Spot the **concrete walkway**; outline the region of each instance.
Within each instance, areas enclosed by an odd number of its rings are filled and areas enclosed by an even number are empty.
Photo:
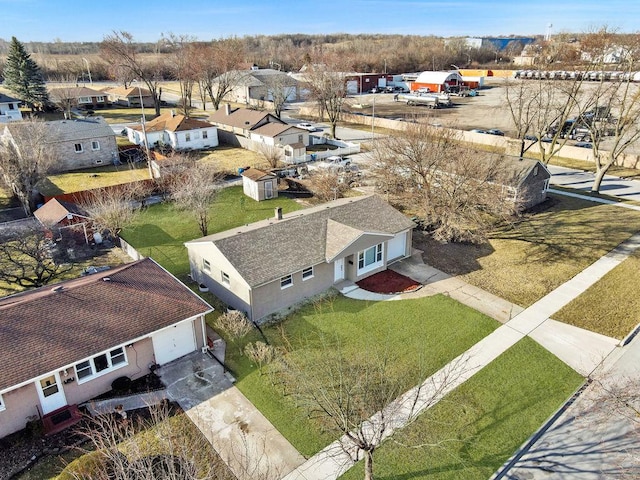
[[[161,367],[157,371],[166,387],[168,397],[179,404],[186,414],[200,430],[239,480],[276,480],[303,463],[305,459],[233,384],[221,365],[207,354],[195,352]],[[214,350],[220,356],[224,343],[218,340],[214,345]]]
[[[392,295],[378,295],[364,291],[352,283],[345,282],[341,286],[341,292],[351,298],[370,300],[394,300],[445,293],[472,307],[477,303],[490,315],[506,323],[425,381],[422,385],[411,390],[390,405],[385,417],[393,416],[393,427],[385,431],[385,438],[408,423],[412,417],[435,404],[447,393],[460,385],[524,337],[529,336],[582,375],[587,377],[608,357],[619,344],[618,340],[553,320],[551,316],[591,286],[640,247],[640,233],[621,244],[602,258],[525,310],[479,289],[471,289],[461,281],[452,279],[433,268],[420,263],[416,256],[394,265],[392,269],[426,285],[412,294]],[[283,480],[334,480],[343,474],[359,460],[357,450],[345,448],[351,443],[344,438],[331,444],[286,476]],[[408,413],[405,406],[407,401],[414,398],[419,391],[419,400],[415,409]],[[379,413],[370,418],[368,422],[375,423]]]

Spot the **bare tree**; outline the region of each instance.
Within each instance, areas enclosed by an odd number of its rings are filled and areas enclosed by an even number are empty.
[[[421,219],[434,238],[441,241],[463,241],[480,242],[496,220],[508,217],[518,211],[518,202],[507,201],[508,189],[510,171],[506,169],[504,159],[500,156],[488,158],[488,153],[472,151],[459,143],[457,131],[432,126],[426,123],[413,123],[406,126],[405,130],[377,141],[373,154],[382,185],[388,185],[393,182],[400,187],[393,195],[408,210]]]
[[[336,128],[342,112],[346,99],[347,92],[346,87],[346,78],[349,67],[348,58],[335,55],[325,55],[306,72],[305,79],[308,84],[310,94],[310,99],[317,103],[320,113],[321,118],[326,114],[331,126],[331,137],[336,138]]]
[[[319,169],[314,172],[309,181],[309,188],[316,198],[324,202],[334,200],[344,197],[345,192],[349,190],[349,186],[347,182],[342,181],[343,179],[339,173],[332,169],[329,168],[325,169]]]
[[[295,93],[296,85],[296,80],[283,73],[281,74],[270,75],[265,82],[267,90],[267,94],[270,98],[273,104],[274,114],[277,118],[280,118],[285,105]]]
[[[282,158],[283,154],[282,150],[279,146],[263,144],[258,149],[260,154],[268,164],[272,168],[277,168]]]
[[[382,345],[370,347],[366,355],[355,357],[346,354],[338,339],[321,338],[310,348],[304,348],[304,354],[289,352],[283,358],[279,374],[286,388],[307,411],[310,418],[318,422],[320,427],[328,430],[339,436],[338,448],[330,452],[336,463],[348,463],[340,467],[347,469],[350,463],[364,458],[364,479],[370,480],[374,479],[374,453],[381,443],[398,429],[411,424],[421,412],[437,403],[448,390],[454,386],[464,371],[466,361],[455,362],[417,386],[407,391],[407,385],[411,380],[404,378]]]
[[[231,310],[224,313],[214,320],[214,327],[224,333],[229,341],[236,343],[250,332],[254,327],[243,312],[236,310]],[[240,353],[242,355],[242,349],[239,345]]]
[[[77,102],[76,95],[77,87],[73,86],[68,86],[64,87],[60,87],[55,89],[50,92],[50,100],[58,107],[63,110],[65,119],[71,119],[71,109],[75,106],[77,106]]]
[[[182,113],[189,118],[192,107],[192,99],[193,91],[197,78],[197,59],[196,50],[194,46],[195,38],[188,35],[177,35],[170,33],[167,39],[167,46],[171,51],[172,63],[171,61],[172,72],[180,87],[180,98],[179,105]]]
[[[634,38],[623,44],[605,28],[588,36],[584,39],[590,47],[590,55],[598,61],[599,79],[591,89],[580,98],[578,121],[581,127],[588,131],[588,138],[591,142],[596,171],[592,192],[599,192],[603,178],[612,166],[619,163],[628,149],[636,144],[640,138],[640,91],[633,80],[640,58],[640,43]],[[616,72],[617,78],[607,82],[604,72],[604,56],[614,50],[620,51],[620,71]]]
[[[565,144],[569,136],[567,130],[568,122],[575,113],[578,107],[578,100],[583,88],[583,78],[578,76],[574,79],[561,82],[550,79],[541,79],[534,82],[518,79],[507,82],[505,89],[505,99],[516,132],[516,136],[520,142],[520,154],[521,158],[533,145],[538,144],[539,159],[543,164],[548,164],[552,157],[556,155]]]
[[[73,268],[73,264],[67,262],[66,249],[58,249],[41,228],[33,228],[0,243],[0,281],[23,288],[33,288],[40,287],[58,279]]]
[[[125,31],[115,31],[110,35],[106,35],[101,45],[102,53],[106,62],[113,65],[121,71],[128,72],[125,76],[128,80],[138,79],[146,85],[153,98],[156,116],[160,114],[161,100],[161,96],[162,90],[159,83],[161,79],[161,64],[159,59],[156,59],[156,63],[145,63],[138,53],[137,48],[132,35]]]
[[[92,191],[80,202],[81,206],[86,210],[96,229],[102,233],[105,238],[111,237],[115,239],[120,233],[122,229],[132,224],[139,212],[139,208],[138,202],[148,194],[148,190],[137,183],[129,184],[101,189]]]
[[[26,214],[30,215],[35,206],[34,196],[37,184],[41,181],[50,173],[55,170],[59,157],[56,149],[51,147],[52,132],[44,122],[33,119],[11,125],[11,135],[0,136],[0,175],[3,182],[18,198]]]
[[[209,44],[197,44],[197,52],[195,56],[197,63],[196,67],[200,91],[206,93],[202,103],[206,103],[206,95],[212,101],[215,110],[219,109],[220,104],[227,94],[229,94],[245,74],[237,70],[242,60],[244,46],[241,40],[234,38],[215,40]]]
[[[161,405],[150,407],[148,416],[136,414],[123,418],[117,414],[104,414],[88,419],[87,425],[80,429],[79,433],[88,441],[92,451],[86,454],[93,460],[80,463],[71,463],[65,470],[66,477],[81,480],[120,480],[131,479],[194,480],[198,479],[227,480],[235,478],[200,433],[182,413],[176,415],[166,403]]]
[[[196,164],[191,168],[183,172],[183,174],[175,176],[175,180],[171,187],[171,196],[176,207],[195,216],[197,221],[200,232],[205,237],[208,233],[208,229],[211,210],[211,204],[219,191],[222,174],[210,165],[202,164]]]

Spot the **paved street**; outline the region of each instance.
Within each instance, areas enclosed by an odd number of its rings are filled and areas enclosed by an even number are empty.
[[[547,166],[552,173],[551,184],[553,185],[566,187],[586,192],[590,191],[593,184],[594,177],[593,173],[551,165]],[[624,199],[640,201],[640,180],[624,179],[606,174],[601,186],[600,193]]]
[[[608,359],[596,375],[596,379],[576,401],[565,410],[550,428],[519,458],[515,458],[511,469],[504,473],[500,472],[494,479],[527,480],[598,480],[608,478],[640,478],[640,443],[638,439],[639,420],[634,410],[616,401],[611,393],[622,387],[629,387],[630,378],[637,379],[631,385],[631,393],[637,393],[638,364],[640,366],[640,338],[636,337],[629,346],[613,358]]]

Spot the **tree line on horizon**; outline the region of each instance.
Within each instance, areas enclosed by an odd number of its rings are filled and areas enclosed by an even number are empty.
[[[493,46],[478,48],[469,46],[464,37],[445,37],[410,35],[359,34],[342,33],[309,35],[305,34],[259,35],[202,41],[185,35],[169,34],[162,34],[158,42],[144,42],[132,41],[137,54],[142,56],[167,58],[173,53],[175,44],[171,39],[177,37],[189,37],[189,43],[205,45],[231,39],[242,47],[240,62],[247,65],[255,64],[263,68],[270,67],[284,71],[297,71],[320,54],[328,52],[347,54],[351,60],[351,70],[364,73],[375,72],[400,73],[450,69],[454,65],[464,68],[491,68],[511,66],[513,57],[519,55],[525,46],[516,39],[501,50]],[[91,65],[92,80],[113,80],[114,76],[107,63],[101,56],[104,42],[64,42],[57,39],[51,42],[23,42],[25,50],[33,55],[47,81],[75,81],[87,72],[86,59]],[[575,63],[580,61],[578,46],[585,34],[559,33],[547,42],[541,37],[535,42],[539,52],[549,63]],[[11,41],[0,38],[0,63],[8,56]],[[172,79],[170,69],[158,72],[166,80]],[[627,43],[627,35],[619,34],[622,43]]]

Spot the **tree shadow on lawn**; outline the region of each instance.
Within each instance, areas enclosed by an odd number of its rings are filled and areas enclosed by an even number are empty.
[[[538,264],[550,265],[564,262],[579,263],[594,261],[639,230],[634,225],[640,226],[640,216],[635,212],[621,208],[569,197],[550,195],[546,201],[530,210],[518,221],[498,228],[489,235],[489,241],[482,244],[456,243],[442,244],[419,232],[414,233],[414,246],[423,251],[423,258],[426,263],[453,275],[462,275],[483,269],[478,259],[490,256],[499,248],[498,255],[505,255],[504,260],[514,265],[525,263],[531,266]]]
[[[179,242],[165,230],[154,224],[147,223],[135,227],[125,232],[123,239],[138,249],[156,246],[175,244],[176,246]]]
[[[495,251],[492,245],[488,241],[482,244],[460,243],[442,243],[435,240],[428,235],[422,232],[416,231],[413,236],[413,243],[414,247],[422,251],[422,258],[425,263],[445,272],[451,275],[463,275],[478,270],[482,269],[479,259],[491,255]]]
[[[490,236],[490,240],[512,240],[529,244],[521,247],[526,254],[528,262],[549,262],[568,261],[589,256],[600,256],[602,252],[610,250],[639,230],[632,225],[640,226],[640,215],[632,211],[613,206],[605,205],[575,198],[558,196],[549,196],[545,202],[527,213],[520,222],[499,229]]]
[[[39,182],[37,186],[38,191],[44,196],[51,196],[60,195],[66,192],[61,189],[48,178],[45,178]]]

